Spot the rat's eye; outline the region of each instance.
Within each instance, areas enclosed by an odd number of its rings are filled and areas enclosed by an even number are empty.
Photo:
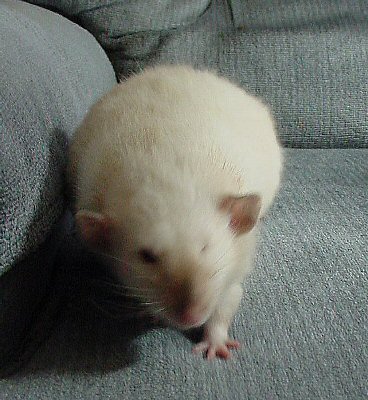
[[[156,264],[159,260],[159,258],[152,250],[148,249],[141,249],[138,254],[139,254],[139,256],[145,263],[152,264]]]
[[[201,251],[202,253],[206,251],[208,247],[208,244],[204,245],[201,249]]]

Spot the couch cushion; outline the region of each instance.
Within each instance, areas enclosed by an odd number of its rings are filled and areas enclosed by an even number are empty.
[[[29,0],[29,2],[52,9],[73,20],[92,32],[105,49],[111,50],[119,50],[124,58],[148,56],[160,44],[161,33],[192,24],[206,10],[211,0],[162,0],[153,4],[148,0],[107,0],[103,2],[99,0],[80,0],[76,1],[64,0]]]
[[[274,6],[265,7],[265,2],[236,2],[229,19],[229,12],[221,1],[212,1],[211,6],[195,25],[165,35],[159,48],[147,58],[132,58],[127,60],[117,53],[110,53],[110,57],[117,72],[129,73],[148,64],[167,63],[187,63],[212,68],[229,77],[270,104],[278,122],[281,140],[285,146],[309,148],[313,147],[333,148],[368,147],[368,71],[367,67],[368,29],[368,2],[348,0],[328,1],[329,7],[322,8],[327,1],[299,2],[292,0],[279,7],[279,2],[266,2]],[[241,25],[241,18],[233,19],[242,9],[247,16],[247,9],[258,10],[258,23]],[[291,10],[301,16],[293,20]],[[314,5],[309,12],[308,3]],[[303,6],[308,10],[303,13]],[[325,16],[321,19],[319,12]],[[348,7],[350,12],[344,12]]]
[[[59,310],[62,306],[62,297],[58,291],[58,283],[59,279],[57,263],[61,246],[71,229],[70,218],[66,213],[38,249],[21,261],[16,263],[0,277],[0,379],[14,371],[18,371],[20,366],[29,358],[37,347],[49,334],[57,317]]]
[[[66,141],[83,117],[90,105],[115,83],[115,76],[112,67],[103,51],[91,34],[77,25],[47,10],[18,1],[5,0],[0,3],[0,102],[1,165],[0,186],[1,193],[0,214],[0,274],[35,249],[44,240],[54,224],[60,217],[64,209],[63,192],[63,174],[66,158]]]
[[[344,24],[348,21],[357,24],[365,22],[368,17],[368,9],[366,0],[293,0],[284,1],[276,0],[272,1],[268,0],[230,0],[230,4],[234,21],[234,25],[238,28],[263,30],[272,29],[290,29],[303,27],[314,27],[320,25],[324,26],[329,25]]]
[[[116,2],[87,10],[86,2],[59,2],[47,0],[33,0],[44,4],[51,5],[75,18],[95,35],[106,49],[118,75],[125,76],[137,71],[149,64],[166,63],[187,63],[212,68],[233,79],[252,92],[260,96],[271,105],[278,123],[283,144],[290,147],[368,147],[368,74],[367,70],[368,26],[368,1],[347,0],[269,1],[233,0],[228,2],[213,0],[205,11],[206,2],[197,2],[197,8],[190,2],[180,2],[175,19],[184,23],[173,24],[172,8],[161,8],[171,2],[160,2],[160,6],[152,8],[143,6],[144,2]]]
[[[166,37],[160,49],[149,58],[140,60],[137,67],[137,59],[129,60],[110,57],[116,69],[124,73],[139,69],[148,64],[173,63],[188,63],[200,67],[213,68],[242,86],[268,103],[273,111],[278,124],[280,137],[284,146],[307,148],[359,148],[368,147],[368,71],[367,67],[368,23],[359,26],[349,25],[327,29],[304,29],[288,31],[261,31],[225,30],[211,33],[207,27],[177,32]]]
[[[77,399],[189,399],[325,399],[362,399],[366,397],[367,381],[368,315],[366,311],[368,298],[368,239],[366,222],[368,213],[368,150],[315,150],[293,149],[286,152],[286,169],[281,192],[264,224],[254,272],[246,286],[246,294],[235,320],[232,332],[242,343],[242,347],[228,363],[220,360],[210,363],[191,353],[191,342],[180,333],[169,329],[156,329],[148,332],[132,320],[126,322],[93,315],[92,300],[107,312],[109,304],[96,296],[94,290],[84,294],[85,305],[63,320],[52,338],[41,349],[20,376],[0,384],[4,398],[51,399],[63,397]],[[70,271],[70,252],[64,251],[64,261],[72,282],[76,280]],[[93,265],[87,258],[84,285],[92,275]],[[71,264],[76,268],[80,267],[81,257],[76,257]],[[120,307],[117,302],[112,316],[119,316]]]

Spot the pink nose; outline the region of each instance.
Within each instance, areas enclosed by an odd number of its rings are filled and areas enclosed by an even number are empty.
[[[182,312],[179,316],[179,322],[185,325],[195,325],[200,323],[201,319],[200,315],[196,314],[193,310],[189,308]]]

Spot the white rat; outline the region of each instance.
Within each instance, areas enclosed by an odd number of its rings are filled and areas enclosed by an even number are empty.
[[[251,269],[256,243],[258,222],[270,206],[279,187],[282,164],[282,153],[276,136],[274,122],[266,106],[227,80],[206,71],[199,71],[187,66],[160,66],[148,69],[119,84],[93,106],[77,131],[70,149],[70,178],[75,191],[76,222],[82,239],[95,250],[109,255],[118,278],[164,320],[182,330],[204,325],[204,339],[192,350],[206,353],[208,359],[216,357],[229,358],[229,349],[240,346],[238,342],[228,337],[228,330],[242,296],[242,282]]]

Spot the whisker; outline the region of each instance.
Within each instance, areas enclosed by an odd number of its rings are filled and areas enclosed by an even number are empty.
[[[127,296],[135,294],[150,294],[154,292],[150,289],[139,288],[131,287],[118,287],[106,285],[101,284],[100,287],[104,287],[105,288],[112,293],[119,294],[117,295],[123,296],[127,295]]]
[[[150,288],[143,288],[136,286],[128,285],[108,280],[100,279],[93,279],[91,278],[89,282],[94,283],[101,286],[110,287],[121,290],[121,291],[126,290],[130,290],[134,291],[134,290],[142,292],[146,291],[148,292],[153,290]]]
[[[156,309],[158,310],[162,308],[160,302],[156,301],[138,301],[135,305],[134,303],[118,302],[111,299],[107,299],[105,298],[96,300],[92,298],[87,299],[98,308],[106,311],[106,307],[110,311],[113,309],[121,312],[122,311],[126,312],[128,310],[135,312],[135,314],[144,310]]]
[[[113,260],[118,261],[122,263],[124,263],[124,260],[123,259],[112,255],[107,253],[102,252],[98,251],[100,252],[95,251],[95,254],[99,255],[99,256],[108,258]]]
[[[150,308],[148,311],[154,316],[160,315],[161,314],[166,311],[168,310],[164,307],[159,307],[161,308]]]
[[[142,308],[139,304],[135,305],[133,304],[121,303],[112,301],[104,300],[100,300],[99,304],[103,304],[109,306],[113,306],[120,310],[130,309],[131,310],[139,310]]]
[[[222,271],[224,270],[224,268],[220,268],[214,272],[210,277],[211,280],[213,278]]]
[[[148,306],[156,305],[161,304],[158,301],[141,301],[139,302],[141,305]]]
[[[117,310],[120,312],[113,314],[111,311],[111,309],[108,310],[108,309],[92,299],[89,299],[90,303],[92,303],[99,311],[103,313],[107,316],[114,319],[120,319],[125,318],[130,316],[131,317],[135,316],[139,310],[140,309],[135,309],[135,312],[131,312],[131,310],[128,314],[127,312],[121,313],[122,310],[121,309]]]
[[[233,244],[231,244],[228,248],[214,263],[214,265],[215,265],[225,257],[233,246]]]

